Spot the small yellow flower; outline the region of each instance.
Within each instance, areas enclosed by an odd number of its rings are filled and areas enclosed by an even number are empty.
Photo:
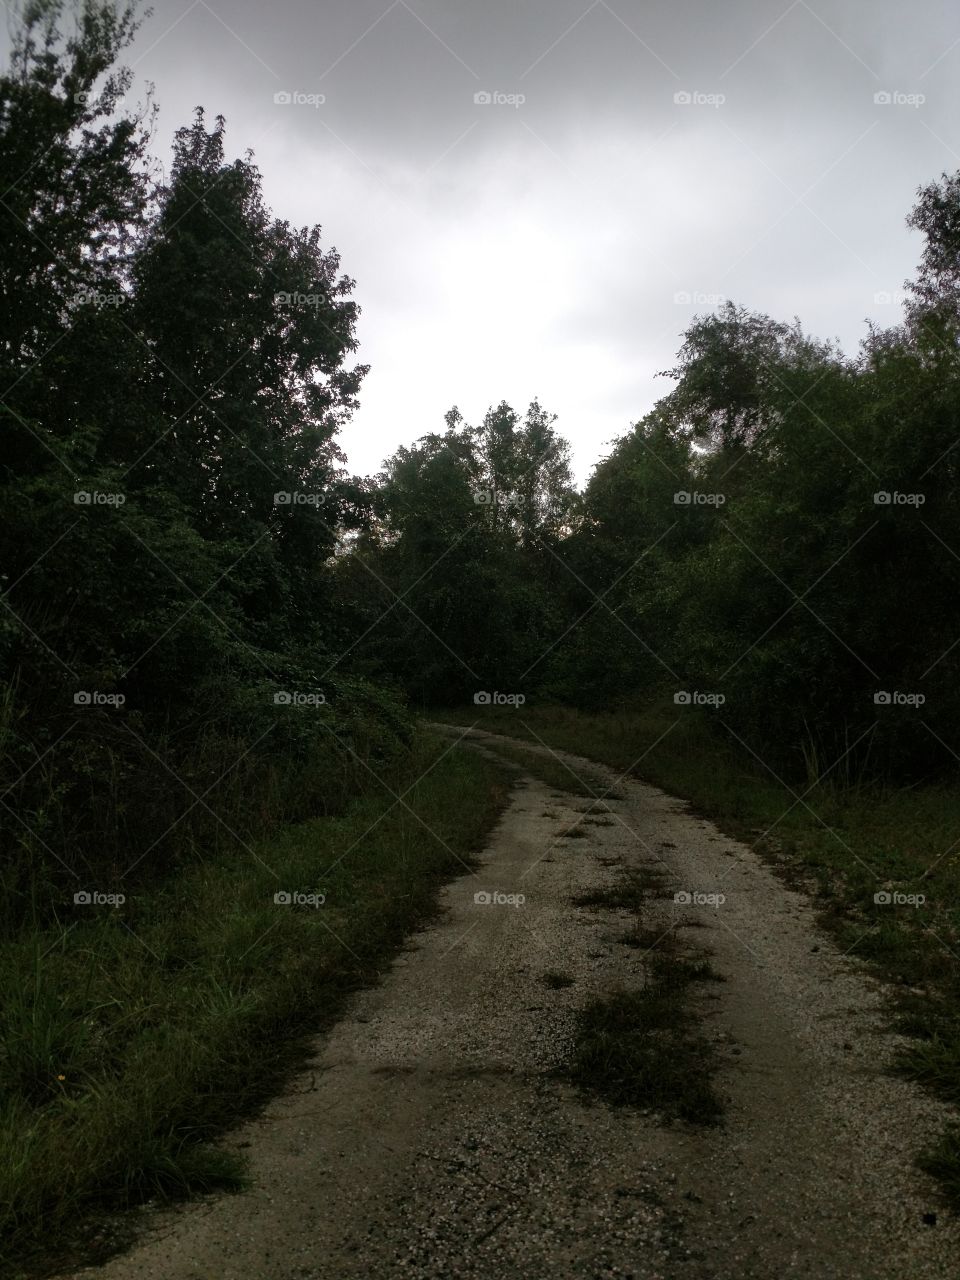
[[[62,1082],[66,1079],[65,1075],[61,1074],[58,1074],[57,1079]]]

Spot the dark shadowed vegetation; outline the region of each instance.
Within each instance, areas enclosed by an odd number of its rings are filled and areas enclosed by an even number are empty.
[[[504,803],[506,768],[418,730],[417,713],[458,706],[458,720],[588,755],[687,797],[816,891],[841,939],[896,980],[903,1029],[913,1037],[902,1068],[953,1101],[960,1100],[960,876],[955,848],[960,817],[960,174],[922,189],[908,221],[923,241],[902,324],[868,331],[857,354],[731,302],[687,328],[662,399],[618,440],[579,492],[552,411],[497,402],[472,426],[455,407],[369,477],[351,476],[337,439],[362,390],[352,281],[318,227],[294,228],[267,209],[252,154],[237,158],[224,120],[198,111],[178,132],[167,169],[150,154],[155,104],[125,105],[133,77],[117,63],[138,29],[134,8],[87,0],[72,14],[61,0],[27,3],[0,86],[0,420],[5,438],[0,473],[0,1149],[6,1231],[22,1257],[50,1240],[51,1223],[72,1248],[78,1211],[237,1181],[209,1141],[280,1078],[301,1043],[431,908],[433,886],[468,863]],[[680,989],[709,974],[653,962],[648,986],[587,1007],[581,1019],[576,1078],[614,1098],[698,1120],[720,1112]],[[544,755],[501,745],[503,757],[603,815],[606,784]],[[960,1142],[952,1135],[927,1160],[950,1188],[960,1188]],[[639,906],[656,885],[627,882],[585,907]],[[325,899],[323,911],[272,898],[287,890]]]

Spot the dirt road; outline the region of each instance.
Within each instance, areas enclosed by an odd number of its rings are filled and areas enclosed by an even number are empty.
[[[296,1280],[610,1277],[755,1280],[919,1280],[960,1275],[960,1230],[910,1160],[946,1118],[943,1107],[883,1070],[895,1047],[880,986],[818,930],[809,901],[788,889],[753,853],[692,814],[683,803],[637,781],[618,781],[606,824],[584,824],[582,839],[563,835],[590,804],[529,779],[520,784],[474,874],[446,887],[442,920],[417,936],[380,985],[357,996],[347,1017],[317,1042],[315,1062],[283,1095],[228,1140],[249,1154],[255,1187],[243,1195],[217,1197],[157,1217],[136,1249],[83,1276],[104,1280]],[[717,1044],[725,1123],[706,1130],[585,1101],[571,1085],[548,1074],[570,1047],[575,1011],[591,996],[644,982],[644,951],[616,942],[624,913],[573,906],[574,896],[612,883],[622,867],[662,864],[672,891],[654,910],[663,929],[690,927],[724,979],[695,996],[704,1034]],[[673,902],[672,890],[723,896],[723,905]],[[559,752],[573,769],[616,780],[611,770]],[[549,986],[543,975],[560,972],[574,979],[570,986]]]

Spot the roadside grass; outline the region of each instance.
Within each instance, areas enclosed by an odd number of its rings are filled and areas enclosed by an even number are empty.
[[[911,1038],[895,1068],[953,1104],[960,1101],[960,786],[943,783],[902,788],[848,785],[833,781],[840,769],[792,787],[780,781],[751,752],[704,712],[663,699],[611,713],[588,713],[560,707],[486,708],[478,727],[540,742],[591,758],[683,797],[730,835],[751,844],[791,882],[818,895],[824,925],[834,933],[841,949],[870,963],[891,985],[900,1031]],[[960,1130],[950,1130],[935,1148],[921,1155],[920,1164],[938,1177],[953,1207],[960,1210]],[[474,723],[478,718],[474,707],[436,713],[439,720]],[[897,894],[925,897],[921,905],[895,901]],[[890,895],[889,901],[874,901],[877,893]]]
[[[60,929],[24,933],[0,946],[0,981],[6,997],[0,1015],[0,1231],[6,1275],[25,1276],[104,1257],[122,1245],[131,1228],[118,1212],[135,1204],[244,1185],[243,1167],[234,1155],[211,1144],[226,1129],[269,1097],[307,1053],[310,1035],[334,1019],[349,992],[376,979],[394,950],[435,911],[435,890],[470,865],[506,803],[511,779],[496,762],[421,732],[408,756],[335,818],[318,818],[283,830],[270,839],[186,868],[159,886],[115,906],[63,904]],[[274,902],[277,892],[324,896],[322,904]]]

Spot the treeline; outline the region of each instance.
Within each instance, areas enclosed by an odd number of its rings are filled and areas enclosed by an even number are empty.
[[[908,222],[926,236],[920,267],[900,327],[869,330],[857,356],[732,303],[690,325],[671,376],[676,384],[596,468],[581,496],[571,490],[564,445],[536,403],[524,423],[503,403],[475,430],[448,414],[447,429],[395,454],[376,483],[376,524],[337,572],[358,621],[375,627],[361,647],[371,675],[401,674],[410,693],[425,703],[461,701],[492,690],[587,707],[615,709],[671,693],[679,714],[708,713],[775,772],[807,778],[912,780],[954,770],[960,749],[960,514],[957,503],[960,432],[960,177],[945,177],[922,191]],[[396,592],[404,605],[375,622]]]
[[[399,699],[351,677],[340,662],[342,629],[329,564],[367,512],[363,487],[348,477],[334,437],[355,401],[365,368],[353,362],[357,308],[335,252],[322,249],[319,228],[297,229],[273,218],[262,202],[260,174],[249,159],[227,159],[222,118],[209,125],[202,112],[176,134],[172,168],[164,182],[148,152],[155,108],[122,109],[132,78],[113,66],[138,26],[132,9],[91,2],[78,7],[74,34],[61,34],[62,0],[28,5],[0,91],[0,387],[4,444],[0,474],[0,560],[3,569],[0,653],[4,695],[0,720],[0,911],[11,926],[29,918],[70,917],[74,891],[123,889],[202,850],[237,848],[274,821],[337,810],[378,762],[401,751],[410,733]]]

